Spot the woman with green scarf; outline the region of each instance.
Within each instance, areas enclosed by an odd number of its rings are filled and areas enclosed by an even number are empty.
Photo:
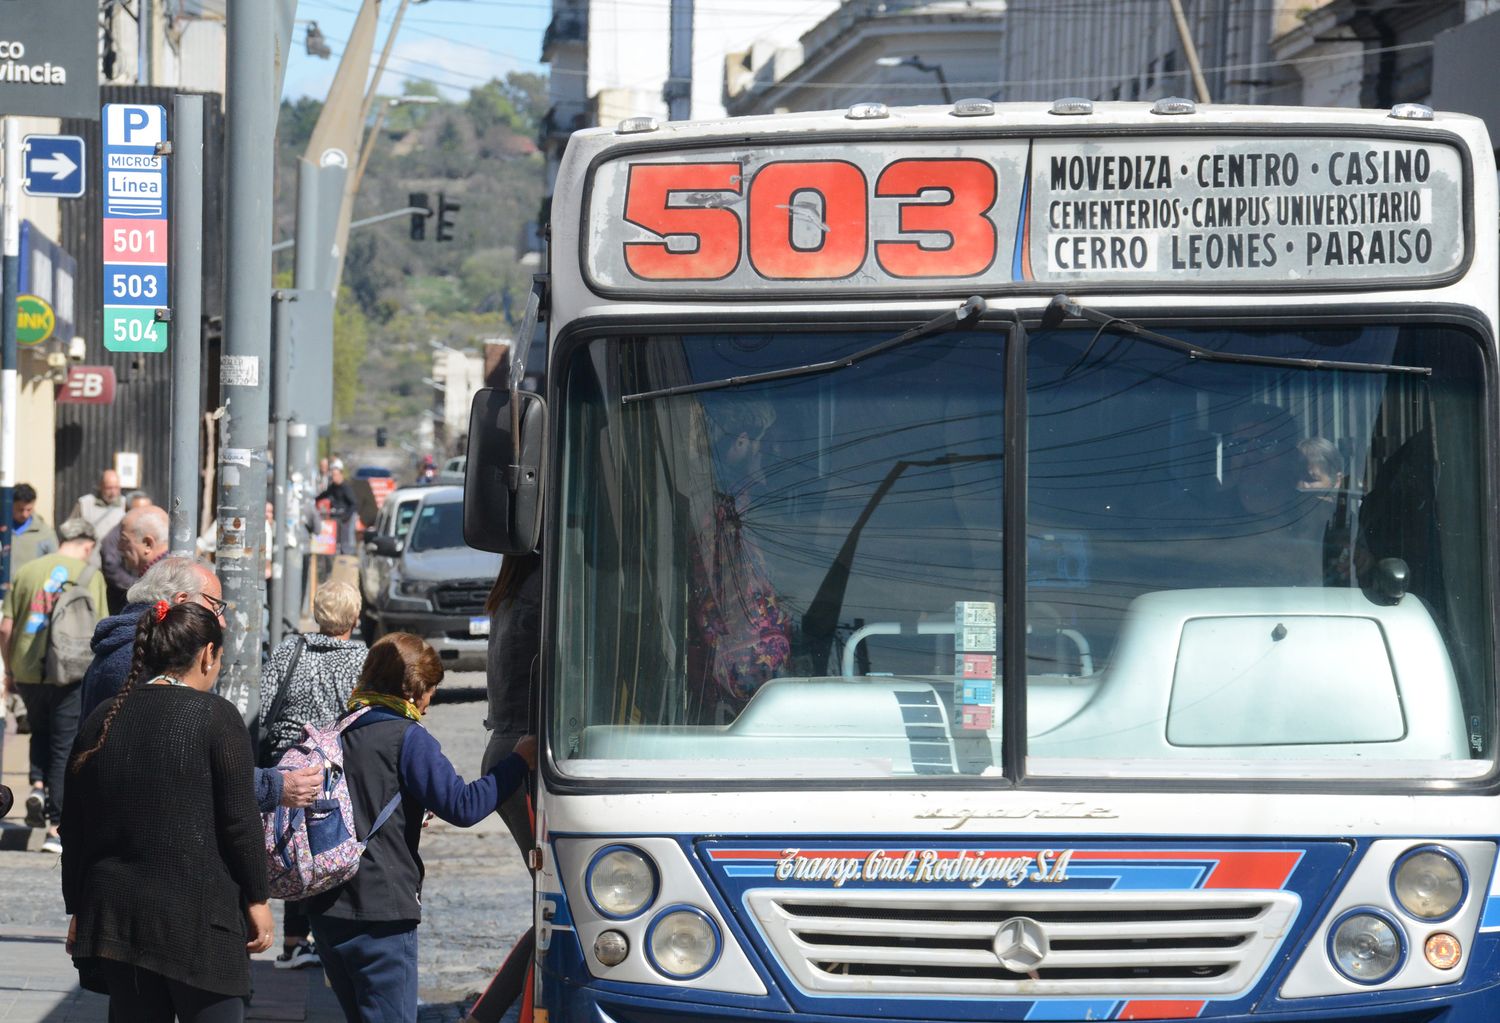
[[[521,737],[510,755],[477,780],[466,783],[420,722],[444,673],[439,656],[424,640],[407,632],[384,636],[372,646],[349,704],[350,710],[371,708],[342,733],[344,762],[358,835],[369,838],[358,872],[348,883],[306,901],[323,968],[348,1020],[416,1020],[417,1003],[417,940],[423,867],[418,848],[427,811],[458,827],[472,826],[497,809],[535,767],[535,737]],[[370,836],[373,820],[398,791],[402,798],[388,821]]]

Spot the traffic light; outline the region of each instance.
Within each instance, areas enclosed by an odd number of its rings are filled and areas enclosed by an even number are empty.
[[[408,207],[421,211],[410,214],[409,238],[414,241],[422,241],[425,237],[425,227],[427,218],[431,215],[431,210],[428,204],[428,194],[424,192],[408,193]]]
[[[452,241],[455,224],[453,216],[462,208],[459,203],[448,201],[441,193],[438,198],[436,238],[439,242]]]
[[[386,447],[388,438],[388,432],[387,427],[381,426],[377,426],[375,430],[375,442],[376,446],[382,448]]]

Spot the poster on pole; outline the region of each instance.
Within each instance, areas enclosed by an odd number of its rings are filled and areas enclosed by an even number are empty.
[[[168,249],[169,229],[167,197],[166,114],[161,105],[106,104],[103,109],[103,307],[104,345],[107,350],[123,352],[165,352],[168,339]]]

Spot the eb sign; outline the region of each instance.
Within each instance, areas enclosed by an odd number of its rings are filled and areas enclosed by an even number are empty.
[[[55,400],[59,403],[90,404],[111,404],[115,398],[116,380],[114,369],[108,366],[73,365],[69,368],[65,382],[59,387]]]

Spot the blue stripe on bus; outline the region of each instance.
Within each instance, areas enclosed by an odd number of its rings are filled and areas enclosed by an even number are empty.
[[[1029,1021],[1064,1021],[1111,1020],[1121,1004],[1118,1000],[1049,1000],[1036,1002],[1024,1018]]]

